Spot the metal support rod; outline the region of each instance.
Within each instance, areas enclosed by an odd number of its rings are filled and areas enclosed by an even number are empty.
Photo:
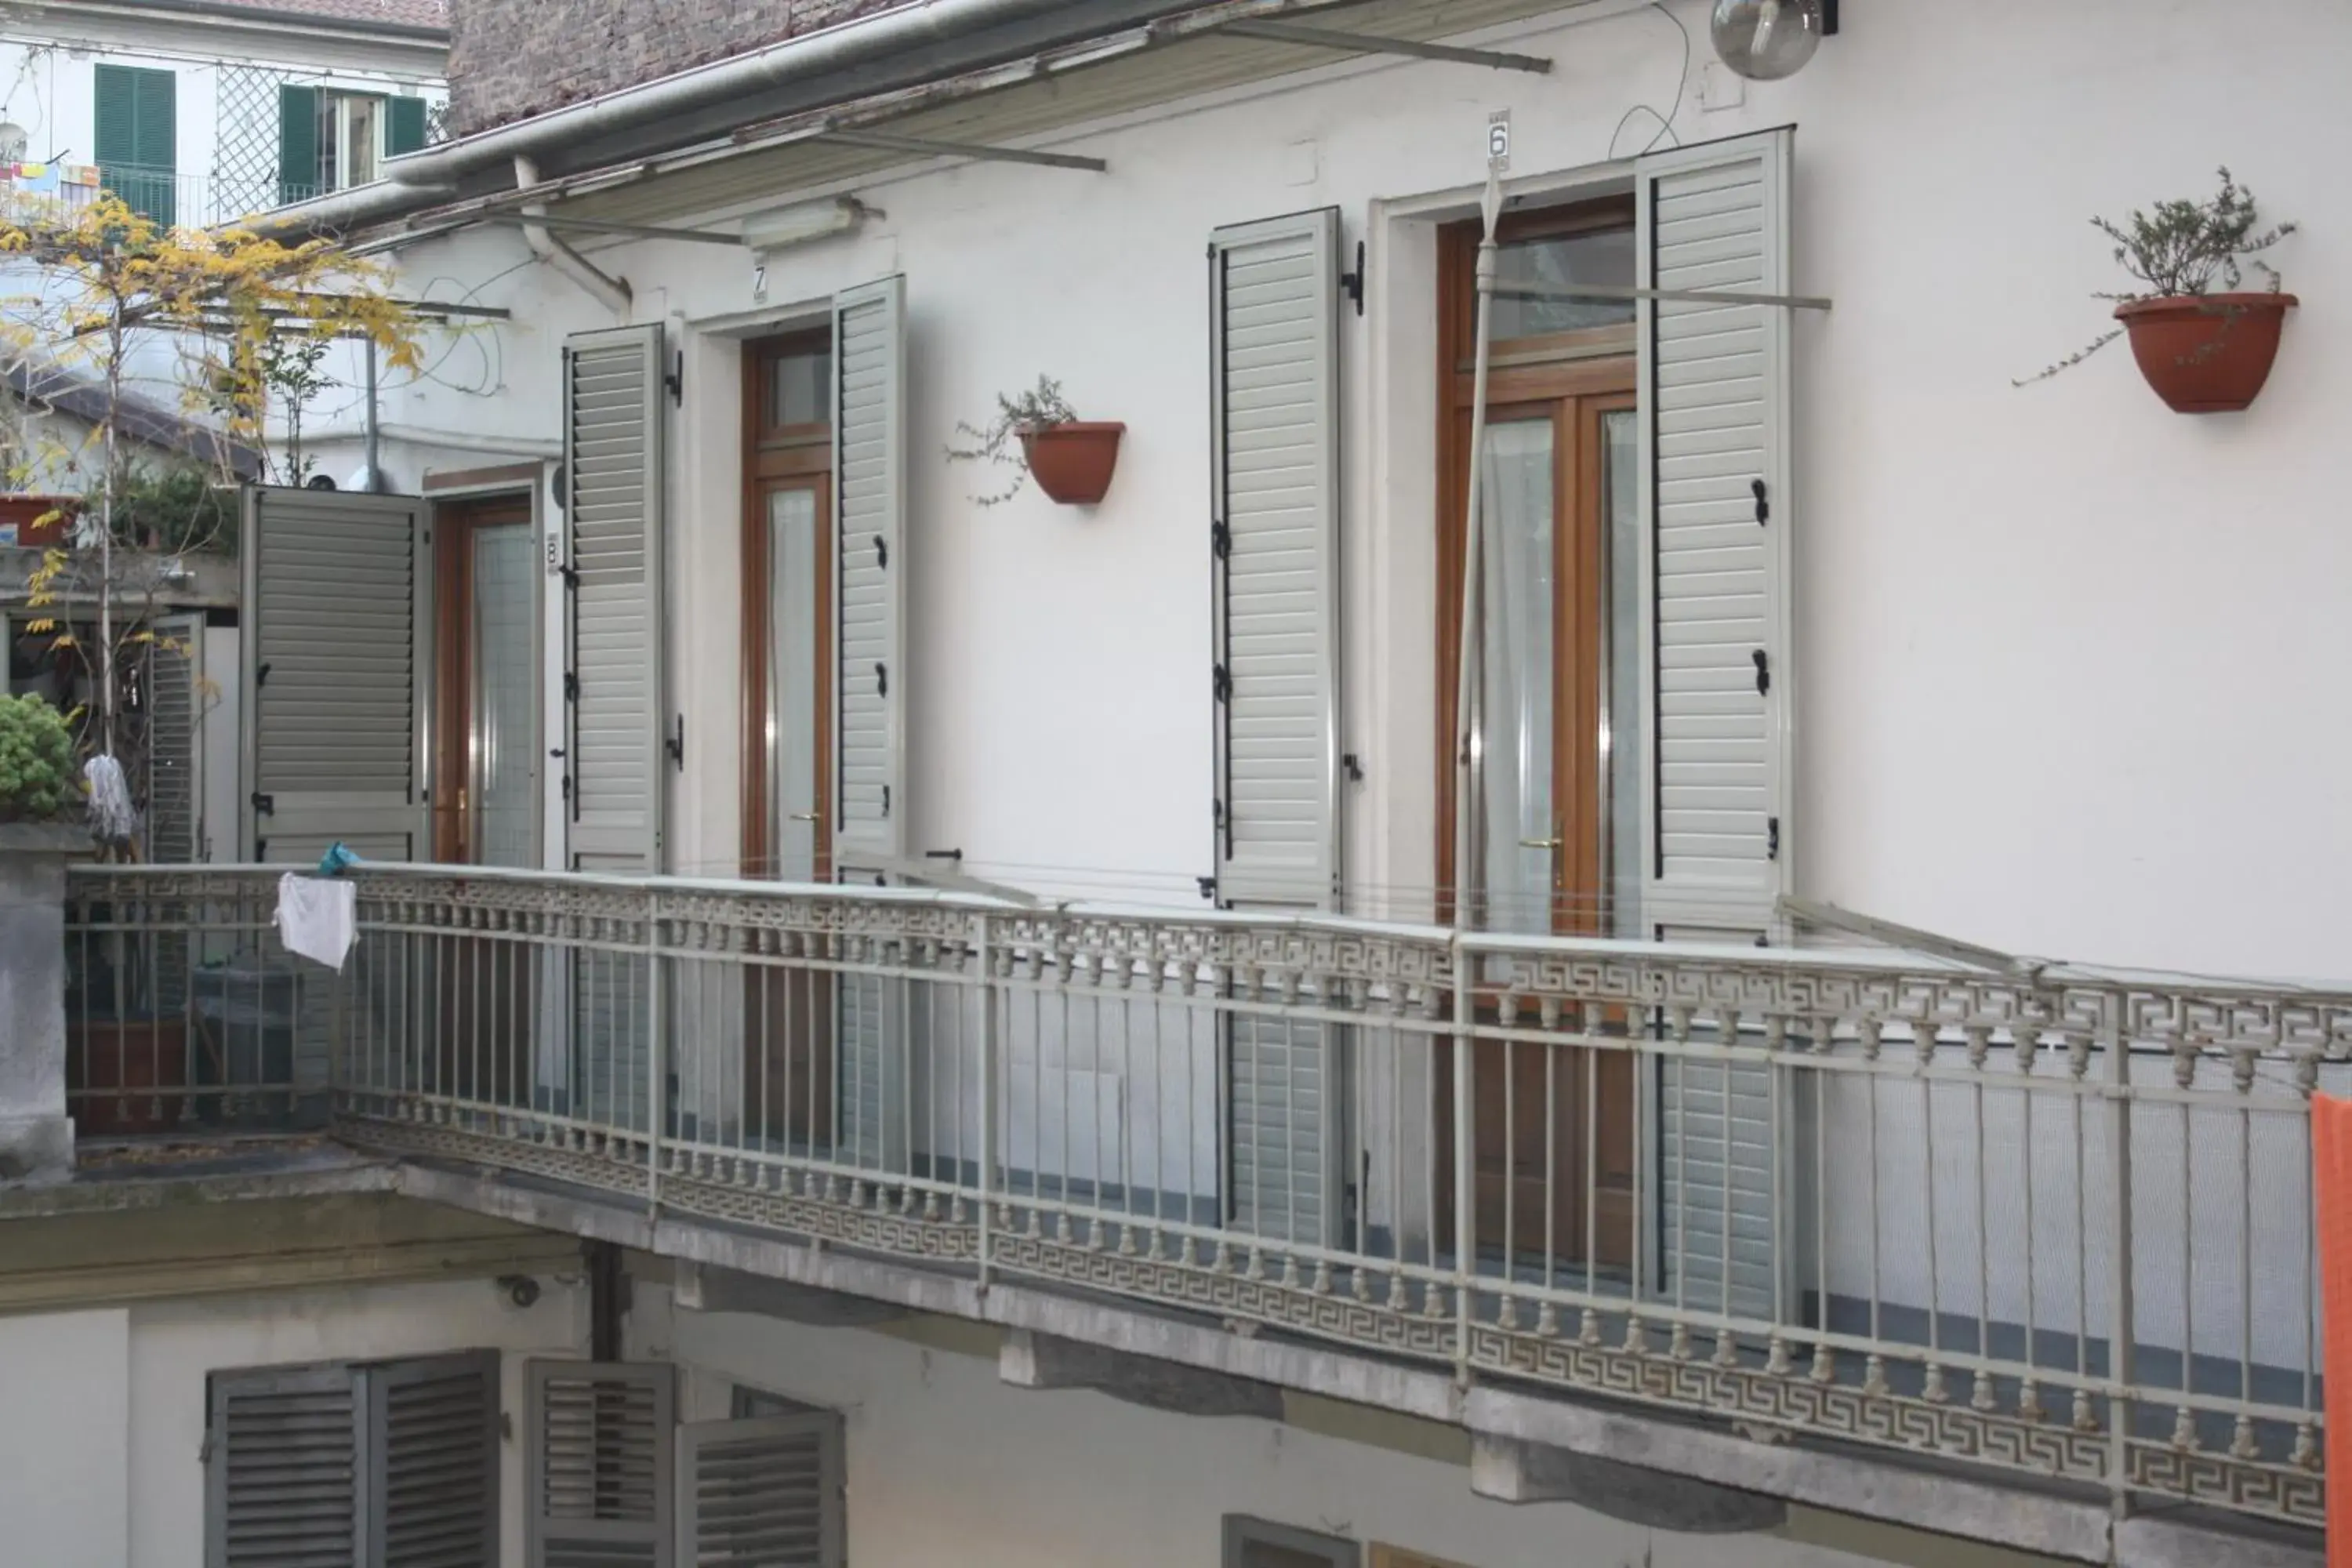
[[[1549,58],[1516,53],[1459,47],[1270,20],[1246,19],[1227,23],[1215,30],[1225,34],[1353,53],[1382,53],[1538,74],[1549,74],[1554,63]]]
[[[977,1285],[985,1293],[991,1283],[995,1193],[994,1170],[1001,1131],[998,1125],[999,1051],[996,1006],[994,921],[984,913],[980,918],[979,971],[981,1084],[982,1097],[978,1178]]]
[[[958,142],[858,129],[827,128],[812,139],[819,141],[886,151],[1021,163],[1097,173],[1107,172],[1108,164],[1103,159],[987,144]]]
[[[2112,1200],[2109,1254],[2111,1317],[2106,1373],[2109,1389],[2107,1480],[2113,1513],[2119,1521],[2130,1510],[2130,1433],[2137,1404],[2130,1392],[2137,1383],[2134,1294],[2132,1103],[2126,999],[2111,993],[2102,1003],[2105,1082],[2109,1121],[2107,1138]],[[2184,1387],[2193,1348],[2184,1336],[2182,1356]],[[2187,1268],[2189,1256],[2184,1245],[2180,1267]]]
[[[662,959],[659,953],[660,923],[658,900],[647,900],[646,938],[648,1035],[646,1123],[647,1131],[647,1210],[649,1216],[657,1216],[664,1124],[667,1110],[667,1054]]]
[[[1481,550],[1482,453],[1488,391],[1492,300],[1497,268],[1497,228],[1502,202],[1500,163],[1491,159],[1481,209],[1485,226],[1476,262],[1477,311],[1457,663],[1454,858],[1452,871],[1455,964],[1453,1080],[1455,1286],[1456,1384],[1467,1387],[1475,1258],[1475,1201],[1472,1060],[1475,996],[1471,958],[1459,938],[1473,930],[1469,890],[1475,842],[1472,709],[1479,637]]]
[[[379,363],[377,344],[373,335],[368,335],[364,348],[364,413],[363,448],[367,493],[383,493],[385,489],[380,471],[380,427]]]
[[[738,247],[746,243],[741,234],[635,224],[549,215],[529,216],[518,211],[483,214],[473,221],[517,226],[534,226],[553,229],[630,237],[673,240]]]
[[[1769,305],[1789,309],[1831,310],[1833,303],[1830,298],[1741,290],[1675,289],[1597,284],[1554,284],[1528,281],[1515,281],[1496,290],[1505,298],[1572,300],[1584,300],[1683,301],[1710,303]]]

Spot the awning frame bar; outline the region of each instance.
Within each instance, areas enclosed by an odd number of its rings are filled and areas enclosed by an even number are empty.
[[[1276,19],[1240,18],[1211,29],[1227,35],[1351,53],[1382,53],[1537,74],[1549,74],[1554,67],[1550,58],[1525,54],[1461,47],[1297,24]]]

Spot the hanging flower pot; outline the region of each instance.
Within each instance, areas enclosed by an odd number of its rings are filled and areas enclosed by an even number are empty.
[[[1125,426],[1120,422],[1069,421],[1020,431],[1025,463],[1042,490],[1052,500],[1064,505],[1093,505],[1101,502],[1111,481]]]
[[[2241,411],[2249,406],[2264,385],[2277,353],[2285,312],[2299,303],[2295,296],[2278,292],[2238,292],[2127,301],[2116,308],[2115,316],[2126,328],[2137,365],[2152,388],[2174,411],[2191,414]]]

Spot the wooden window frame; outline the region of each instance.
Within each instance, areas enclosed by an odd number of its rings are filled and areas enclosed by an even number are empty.
[[[472,865],[475,853],[470,740],[473,711],[473,536],[483,526],[536,525],[532,495],[527,490],[436,500],[432,507],[433,636],[433,706],[430,717],[432,798],[429,812],[431,852],[438,864]],[[533,595],[534,649],[543,641],[538,631],[539,595]],[[534,745],[544,728],[544,716],[533,709]],[[543,826],[535,822],[535,837],[543,837]]]

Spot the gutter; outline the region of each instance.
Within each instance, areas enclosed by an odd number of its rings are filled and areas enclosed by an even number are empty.
[[[78,15],[130,13],[126,19],[136,20],[140,13],[162,13],[228,24],[312,33],[341,39],[427,46],[447,50],[451,37],[449,30],[410,24],[370,21],[269,7],[220,4],[206,0],[83,0],[74,5],[42,5],[31,8],[40,12],[61,11]]]
[[[529,204],[520,209],[525,220],[520,226],[525,239],[533,253],[590,294],[619,318],[627,320],[633,293],[625,279],[605,273],[543,224],[529,220],[546,216],[546,204],[541,201]],[[519,153],[512,159],[516,186],[526,190],[540,184],[538,169],[530,157]]]

